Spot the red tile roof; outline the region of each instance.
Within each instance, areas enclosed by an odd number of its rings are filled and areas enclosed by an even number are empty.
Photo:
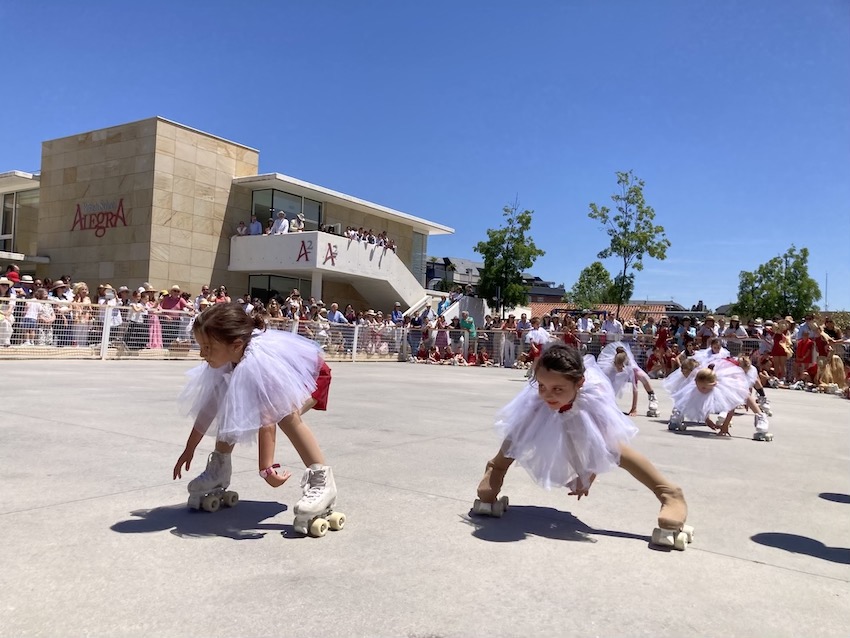
[[[621,320],[625,322],[634,318],[637,312],[641,312],[645,316],[651,315],[657,320],[666,315],[666,309],[664,305],[656,305],[632,304],[620,306],[620,314]],[[534,302],[530,304],[532,316],[540,317],[545,314],[553,314],[553,311],[560,310],[561,314],[565,311],[581,310],[574,305],[561,302]],[[595,313],[607,313],[614,315],[617,308],[616,304],[601,304],[589,309]]]

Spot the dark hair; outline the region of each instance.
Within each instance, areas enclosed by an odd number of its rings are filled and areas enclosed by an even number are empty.
[[[574,347],[561,343],[553,342],[544,348],[537,362],[535,369],[535,379],[536,377],[536,371],[543,368],[549,371],[560,373],[576,383],[583,377],[585,369],[580,352]]]
[[[197,316],[193,325],[193,332],[201,334],[210,339],[227,344],[232,343],[240,339],[247,345],[250,340],[254,329],[265,330],[265,322],[262,316],[257,315],[253,316],[248,315],[239,303],[232,302],[216,304],[204,310]]]

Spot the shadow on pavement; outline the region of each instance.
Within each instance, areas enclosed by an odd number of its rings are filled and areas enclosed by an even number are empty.
[[[780,549],[794,553],[806,555],[836,563],[850,564],[850,549],[826,546],[821,542],[808,537],[783,533],[762,533],[751,536],[751,540],[759,544]]]
[[[564,512],[548,507],[511,505],[507,512],[500,518],[472,514],[460,517],[464,523],[473,527],[472,535],[479,539],[491,542],[510,542],[522,540],[530,536],[538,536],[559,540],[585,542],[597,542],[592,536],[609,536],[639,540],[649,543],[651,537],[623,532],[591,528],[569,512]]]
[[[121,533],[148,533],[169,530],[171,534],[185,538],[222,537],[237,540],[258,539],[264,537],[266,532],[291,530],[291,525],[261,523],[261,521],[271,518],[287,510],[287,505],[275,502],[240,501],[234,508],[223,508],[214,513],[190,509],[184,504],[162,507],[146,510],[137,510],[130,513],[134,518],[118,522],[111,526],[112,530]]]
[[[819,497],[825,500],[845,504],[850,503],[850,495],[846,494],[836,493],[829,493],[826,492],[819,494]]]

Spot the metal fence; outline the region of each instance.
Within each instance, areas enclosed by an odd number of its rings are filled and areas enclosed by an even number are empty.
[[[151,307],[88,304],[52,299],[0,299],[0,359],[67,358],[94,359],[157,358],[170,359],[199,358],[199,348],[192,337],[193,311],[180,312]],[[415,361],[422,345],[425,351],[434,347],[442,354],[447,347],[470,363],[486,360],[496,367],[525,367],[530,349],[529,331],[479,330],[472,336],[469,331],[451,328],[440,329],[404,328],[383,324],[357,325],[331,323],[325,320],[298,320],[270,318],[268,329],[291,331],[315,341],[328,361]],[[653,335],[615,335],[629,345],[639,365],[644,368],[655,341]],[[757,339],[731,340],[723,342],[732,356],[753,355],[770,351],[767,342]],[[575,339],[583,353],[597,356],[610,339],[606,334],[578,333],[567,337],[568,342]],[[850,364],[850,344],[835,343],[835,352]],[[564,333],[551,333],[550,340],[565,340]],[[794,354],[789,357],[789,374],[793,374]]]

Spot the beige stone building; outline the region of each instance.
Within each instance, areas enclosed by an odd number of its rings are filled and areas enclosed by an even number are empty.
[[[64,273],[93,287],[102,282],[133,287],[149,281],[156,289],[177,284],[196,295],[202,285],[225,285],[234,297],[248,292],[261,298],[299,286],[303,294],[364,307],[387,308],[396,300],[411,308],[426,299],[425,282],[427,240],[430,235],[454,232],[448,227],[278,173],[258,175],[260,151],[159,117],[43,142],[40,175],[14,171],[0,174],[0,198],[4,208],[0,223],[0,261],[19,265],[22,274],[56,279]],[[248,224],[253,213],[264,228],[283,211],[288,222],[303,216],[303,231],[278,235],[234,236],[240,220]],[[348,226],[387,232],[397,245],[394,251],[341,236]]]

